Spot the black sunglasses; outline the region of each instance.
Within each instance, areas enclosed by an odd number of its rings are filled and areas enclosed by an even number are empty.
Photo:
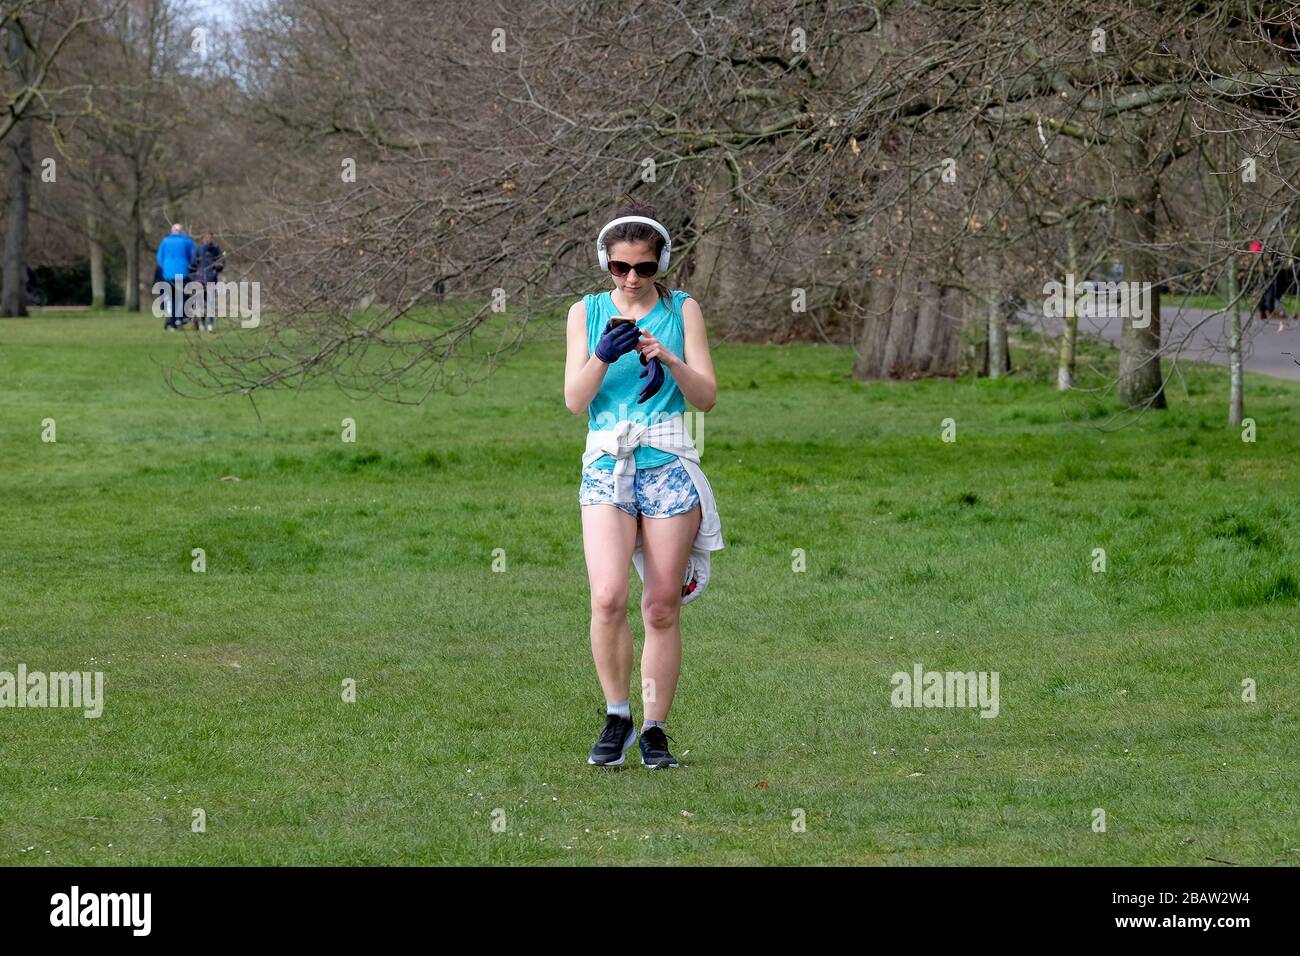
[[[622,261],[612,260],[609,263],[609,270],[615,277],[625,277],[633,267],[641,278],[649,278],[655,275],[659,269],[656,261],[639,262],[634,266]]]

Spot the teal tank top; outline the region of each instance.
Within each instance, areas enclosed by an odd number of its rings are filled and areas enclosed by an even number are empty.
[[[685,400],[670,371],[664,369],[664,382],[657,394],[642,404],[637,404],[637,396],[648,380],[639,377],[644,368],[636,351],[632,350],[618,359],[607,368],[602,384],[589,406],[589,430],[606,430],[625,419],[649,425],[685,411]],[[681,306],[689,294],[680,290],[672,290],[670,302],[659,299],[649,314],[637,322],[638,326],[659,340],[665,348],[684,359],[684,333]],[[588,354],[592,355],[610,317],[617,313],[610,291],[584,297],[587,318]],[[643,444],[633,452],[637,469],[658,467],[676,461],[678,457]],[[606,454],[595,460],[594,466],[610,472],[616,463],[613,456]]]

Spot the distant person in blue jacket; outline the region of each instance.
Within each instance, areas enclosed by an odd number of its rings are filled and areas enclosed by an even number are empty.
[[[195,253],[195,243],[184,231],[182,225],[174,224],[171,229],[171,233],[160,242],[157,253],[157,262],[162,271],[163,281],[169,283],[170,316],[165,324],[165,329],[178,330],[185,320],[183,286]],[[181,295],[177,291],[177,281],[180,285]]]

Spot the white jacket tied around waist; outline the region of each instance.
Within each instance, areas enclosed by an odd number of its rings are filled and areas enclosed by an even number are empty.
[[[634,486],[636,471],[634,452],[642,445],[647,445],[677,457],[691,479],[700,498],[701,522],[688,559],[683,588],[682,604],[686,604],[700,596],[708,584],[711,572],[711,552],[724,548],[720,519],[712,489],[699,464],[700,456],[684,426],[684,416],[680,413],[650,425],[627,420],[620,421],[610,430],[589,430],[583,461],[584,468],[608,453],[614,458],[614,501],[632,504],[635,500]],[[644,583],[642,534],[639,522],[632,561]]]

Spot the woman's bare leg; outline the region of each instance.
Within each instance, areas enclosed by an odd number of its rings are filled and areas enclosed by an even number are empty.
[[[672,517],[642,517],[643,556],[645,576],[642,605],[645,636],[641,666],[644,719],[665,722],[674,697],[679,676],[682,652],[680,626],[681,590],[687,559],[701,522],[701,509],[697,504],[690,512]]]
[[[607,703],[628,700],[633,651],[632,637],[627,617],[630,562],[636,539],[636,518],[608,503],[581,506],[585,551],[591,598],[591,615],[590,638],[593,657]]]

